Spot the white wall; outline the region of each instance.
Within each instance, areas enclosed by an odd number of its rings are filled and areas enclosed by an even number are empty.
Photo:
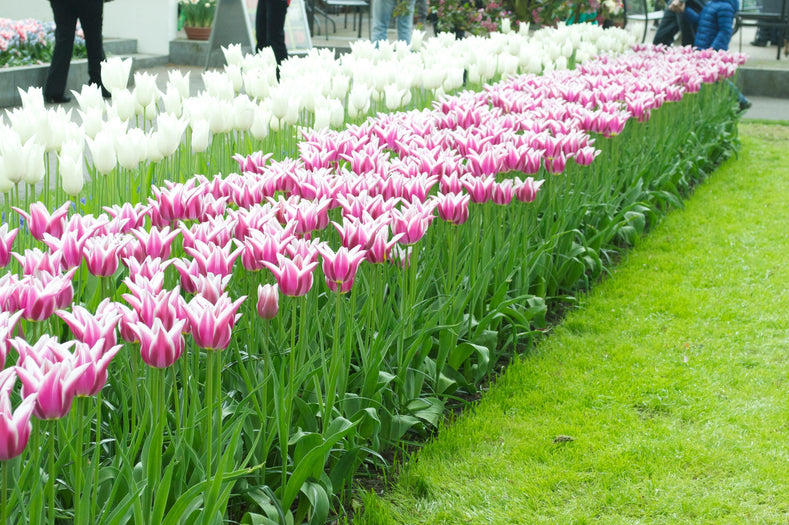
[[[14,20],[30,18],[34,18],[43,21],[52,21],[53,17],[49,2],[46,0],[0,0],[0,18],[9,18]]]
[[[177,0],[114,0],[105,4],[103,34],[107,38],[117,37],[137,39],[139,52],[149,54],[169,54],[169,41],[176,38],[177,20]],[[53,18],[49,2],[45,0],[0,0],[0,17],[15,19],[34,18],[44,21],[51,21]]]

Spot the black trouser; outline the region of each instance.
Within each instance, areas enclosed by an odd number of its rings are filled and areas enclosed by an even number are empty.
[[[102,34],[103,0],[50,0],[56,26],[55,33],[55,45],[44,91],[45,97],[59,97],[64,94],[72,55],[77,20],[79,20],[84,34],[88,59],[88,71],[90,83],[101,85],[101,63],[105,57],[103,49]]]
[[[774,45],[779,44],[780,32],[778,28],[766,26],[759,24],[756,36],[756,41],[769,42]],[[761,9],[760,10],[761,13],[770,13],[777,14],[781,12],[781,0],[763,0]]]
[[[688,18],[682,13],[676,13],[668,9],[666,9],[660,22],[653,40],[653,44],[657,45],[662,44],[669,46],[673,44],[674,38],[677,32],[681,32],[681,44],[684,46],[693,45],[695,38],[695,32]],[[687,0],[686,6],[699,13],[707,1]],[[670,0],[666,1],[670,4]]]
[[[285,40],[284,25],[288,4],[287,0],[260,0],[256,12],[256,29],[257,49],[260,50],[268,46],[272,47],[276,60],[278,66],[288,56]]]

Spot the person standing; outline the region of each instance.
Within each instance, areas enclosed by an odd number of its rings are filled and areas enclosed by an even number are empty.
[[[671,46],[677,33],[680,32],[681,44],[685,46],[693,45],[695,38],[695,32],[693,26],[683,12],[679,12],[666,8],[660,21],[655,35],[653,40],[653,44]],[[706,3],[706,0],[687,0],[687,6],[699,13]]]
[[[257,44],[256,48],[258,51],[266,47],[270,46],[273,50],[277,65],[276,76],[278,81],[280,77],[280,64],[288,58],[288,54],[285,39],[284,27],[287,10],[290,4],[290,0],[259,0],[256,12],[256,36]]]
[[[710,0],[699,13],[686,5],[686,0],[672,0],[669,7],[672,11],[685,14],[696,31],[694,46],[699,49],[727,50],[732,36],[734,17],[739,8],[739,0]],[[740,112],[747,110],[752,104],[737,88],[731,81],[727,80],[733,92],[737,95]]]
[[[49,70],[43,92],[46,101],[50,103],[68,103],[72,98],[65,93],[69,68],[73,50],[77,20],[81,24],[84,34],[87,53],[89,83],[100,86],[102,91],[102,95],[106,98],[110,96],[109,92],[104,88],[101,82],[101,63],[105,58],[102,39],[103,7],[104,0],[50,0],[56,26],[55,31],[55,45]]]
[[[373,14],[372,34],[371,38],[372,42],[386,41],[390,19],[394,16],[396,20],[397,34],[397,39],[409,45],[413,29],[413,19],[415,4],[415,0],[373,0],[372,10]]]

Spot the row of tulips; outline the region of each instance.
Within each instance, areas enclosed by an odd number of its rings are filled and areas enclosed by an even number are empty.
[[[676,168],[679,147],[709,148],[706,163],[730,150],[734,103],[721,80],[732,75],[742,57],[723,53],[645,48],[618,58],[601,57],[571,71],[522,76],[442,100],[430,110],[382,115],[341,131],[306,130],[297,157],[274,160],[270,154],[235,155],[241,174],[203,176],[153,187],[147,202],[105,206],[103,215],[69,215],[69,204],[50,212],[40,202],[13,210],[25,218],[26,233],[3,226],[0,254],[13,269],[0,282],[5,370],[0,378],[4,452],[2,518],[107,523],[219,522],[228,519],[256,523],[325,522],[335,496],[361,465],[376,465],[381,449],[438,425],[445,401],[474,387],[498,362],[544,324],[546,298],[572,293],[587,279],[602,273],[604,254],[641,231],[656,209],[671,204],[695,179],[687,168]],[[643,154],[644,138],[656,149]],[[315,286],[315,275],[323,277],[326,287]],[[644,124],[625,126],[634,116]]]
[[[293,157],[299,127],[336,128],[382,111],[428,107],[431,100],[461,88],[465,80],[475,86],[505,75],[566,68],[598,54],[623,52],[633,40],[625,31],[605,31],[592,25],[540,30],[530,35],[525,24],[519,32],[493,33],[489,38],[475,37],[457,41],[449,34],[426,40],[417,32],[410,48],[400,43],[374,46],[368,41],[358,41],[349,53],[336,60],[328,50],[313,50],[305,57],[292,57],[281,66],[281,82],[277,82],[274,55],[268,50],[255,55],[243,55],[238,45],[224,49],[228,64],[220,71],[204,71],[202,78],[205,90],[192,96],[189,76],[171,70],[164,91],[157,89],[157,77],[142,71],[134,74],[134,89],[127,88],[132,61],[113,57],[102,66],[103,83],[113,94],[111,103],[105,103],[99,90],[86,85],[76,96],[79,104],[78,116],[59,108],[46,108],[39,89],[21,93],[23,107],[6,112],[8,126],[0,122],[0,193],[10,193],[6,200],[21,206],[33,197],[54,208],[73,195],[81,213],[101,213],[102,206],[147,200],[151,180],[161,186],[164,179],[180,182],[195,173],[226,173],[234,169],[230,153],[249,153],[260,149],[273,152],[277,159]],[[89,191],[85,188],[86,181],[95,181]]]

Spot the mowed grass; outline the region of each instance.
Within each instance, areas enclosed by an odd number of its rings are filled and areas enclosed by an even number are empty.
[[[355,524],[572,524],[789,523],[789,127],[741,124],[742,149],[699,187],[683,209],[672,213],[631,251],[608,279],[598,285],[534,351],[516,360],[479,402],[406,463],[394,488],[381,496],[365,497],[365,510]]]

